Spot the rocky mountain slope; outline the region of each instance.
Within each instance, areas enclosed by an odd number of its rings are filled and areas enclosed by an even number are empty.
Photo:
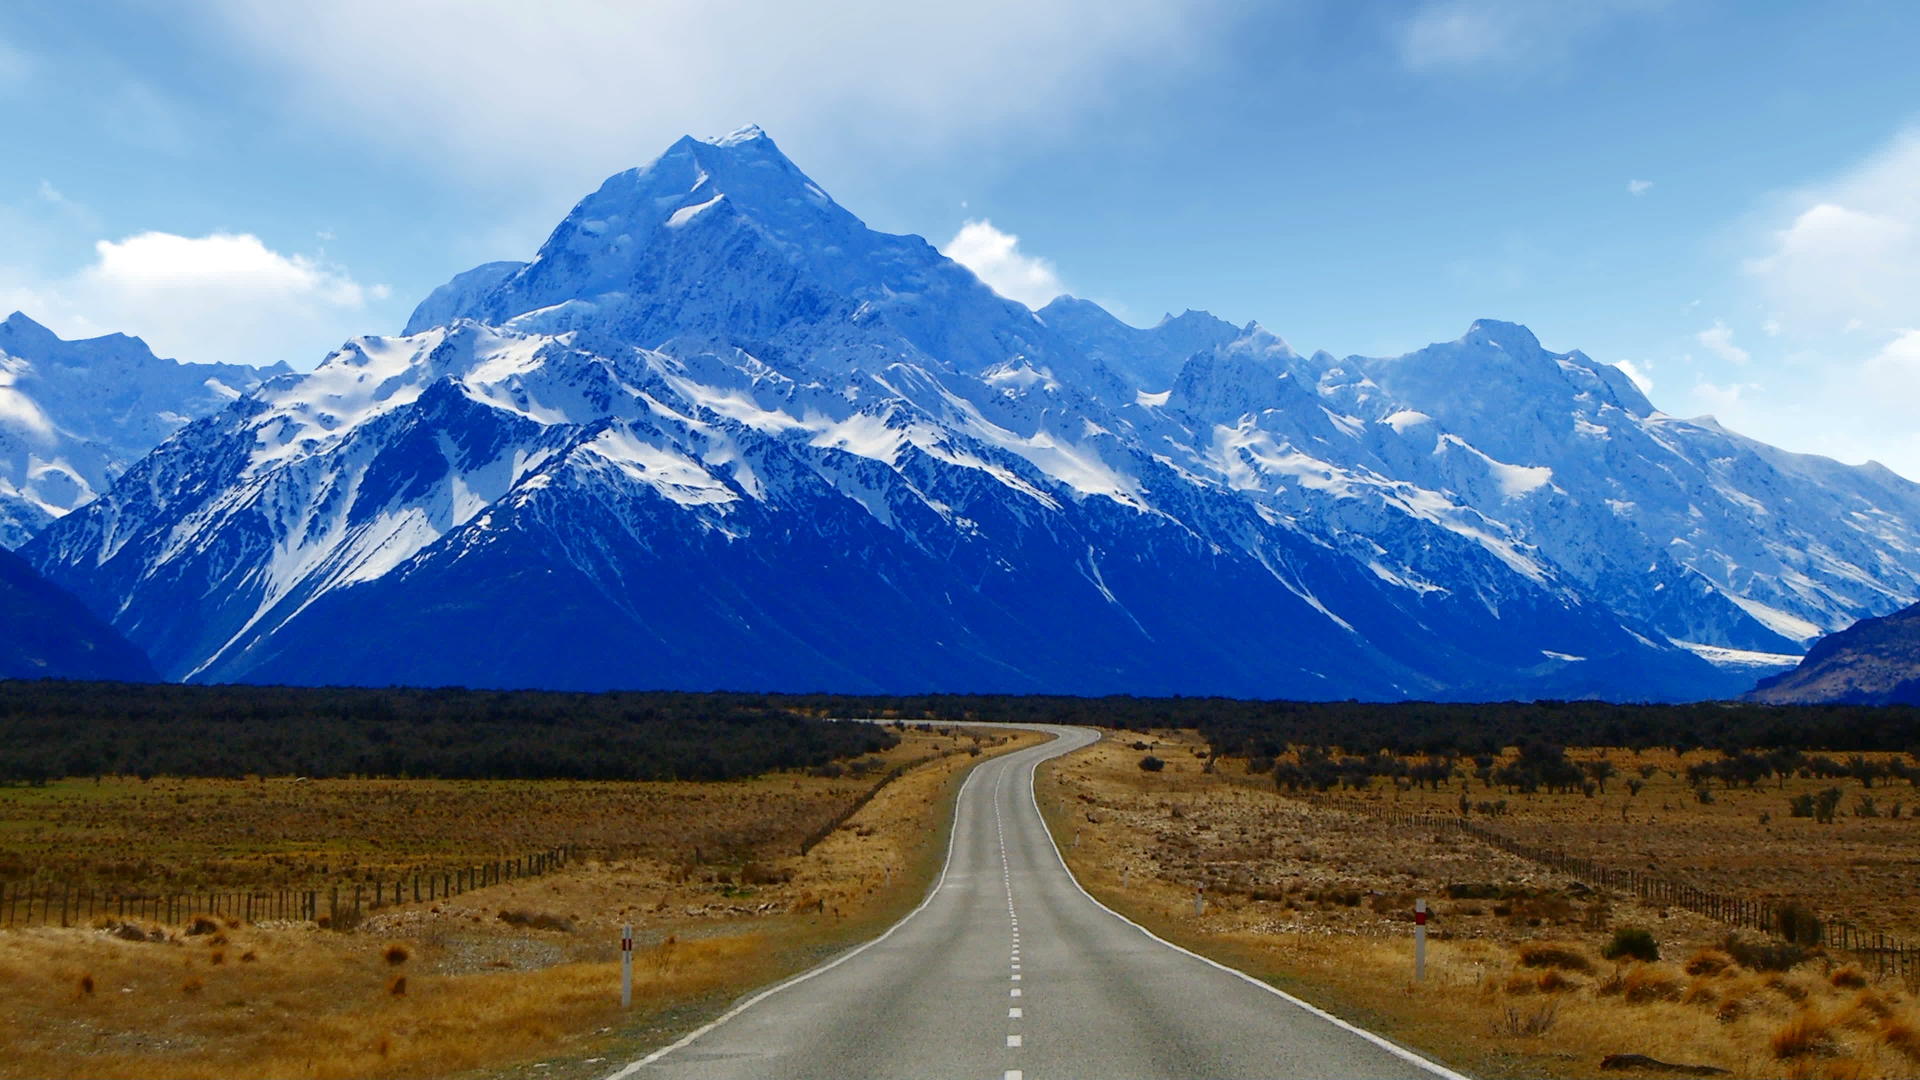
[[[1816,642],[1798,667],[1763,680],[1747,699],[1772,704],[1920,704],[1920,604],[1883,617],[1868,618]]]
[[[274,375],[291,373],[283,364],[269,369],[223,364],[184,364],[154,356],[142,340],[117,334],[84,340],[65,341],[18,311],[0,323],[0,547],[17,548],[50,521],[86,503],[110,487],[129,465],[191,420],[224,407]]]
[[[1885,470],[1787,454],[1702,422],[1666,417],[1611,365],[1544,349],[1523,326],[1481,320],[1459,339],[1398,358],[1303,356],[1269,332],[1192,312],[1140,330],[1066,297],[1036,312],[998,296],[919,238],[872,232],[805,176],[756,128],[713,141],[683,139],[650,165],[616,175],[578,205],[531,260],[480,266],[433,293],[399,337],[355,339],[306,376],[275,379],[167,440],[98,501],[48,527],[26,555],[117,625],[176,679],[516,686],[1205,693],[1307,697],[1696,697],[1735,694],[1822,631],[1920,598],[1920,489]]]
[[[158,678],[146,657],[70,595],[44,581],[15,554],[0,549],[0,679],[57,678],[120,681],[154,681]]]

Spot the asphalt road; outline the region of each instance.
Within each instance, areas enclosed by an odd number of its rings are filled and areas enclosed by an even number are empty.
[[[1069,874],[1032,797],[1035,765],[1093,741],[1098,734],[1082,728],[1049,728],[1057,740],[980,763],[960,791],[947,866],[923,905],[874,941],[745,1000],[713,1023],[614,1074],[614,1078],[953,1078],[1016,1080],[1059,1078],[1428,1078],[1458,1075],[1242,975],[1164,942],[1092,900]]]

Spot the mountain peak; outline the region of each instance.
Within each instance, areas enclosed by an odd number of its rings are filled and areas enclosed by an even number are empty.
[[[1508,351],[1541,351],[1542,347],[1537,338],[1529,328],[1521,324],[1493,319],[1482,318],[1475,320],[1459,340],[1460,344],[1488,345]]]
[[[722,147],[731,147],[764,140],[770,147],[773,140],[756,124],[750,123],[722,136],[700,140],[711,145]]]
[[[57,340],[57,336],[49,329],[23,313],[16,310],[0,323],[0,330],[4,330],[9,336],[23,338],[34,341]]]

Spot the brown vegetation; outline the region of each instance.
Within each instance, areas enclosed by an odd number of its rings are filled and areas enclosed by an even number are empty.
[[[1913,992],[1821,947],[1739,935],[1705,917],[1569,877],[1448,830],[1421,829],[1279,793],[1269,779],[1223,759],[1208,773],[1190,735],[1122,733],[1041,769],[1041,798],[1054,826],[1081,834],[1067,857],[1084,884],[1103,900],[1165,936],[1266,978],[1477,1075],[1594,1076],[1603,1060],[1632,1061],[1637,1056],[1753,1076],[1909,1077],[1920,1060],[1920,1001]],[[1647,850],[1667,870],[1735,866],[1756,880],[1793,880],[1824,900],[1840,896],[1846,880],[1821,882],[1791,864],[1819,848],[1809,839],[1769,847],[1764,825],[1744,832],[1718,816],[1745,792],[1704,805],[1652,777],[1635,799],[1669,799],[1634,817],[1636,843],[1615,854],[1644,866]],[[1576,792],[1563,796],[1513,797],[1499,825],[1570,837],[1617,810]],[[1426,982],[1411,980],[1412,900],[1426,896],[1433,910]],[[1150,739],[1168,764],[1159,774],[1142,774],[1129,744]],[[1640,930],[1663,960],[1638,960]],[[1461,794],[1456,790],[1422,794],[1438,808]],[[1193,890],[1205,885],[1206,914],[1194,915]],[[1896,897],[1878,891],[1871,902],[1891,911]],[[1730,842],[1709,841],[1716,824],[1726,824]],[[1366,798],[1413,799],[1389,787]],[[1766,878],[1770,859],[1786,865],[1780,879]],[[1890,833],[1880,839],[1892,851],[1906,841]]]
[[[492,824],[498,833],[578,840],[586,835],[621,839],[618,852],[584,856],[560,872],[480,889],[448,900],[383,908],[351,930],[323,929],[311,922],[228,925],[224,920],[209,932],[188,937],[193,926],[104,921],[96,927],[0,931],[0,1077],[426,1077],[545,1059],[610,1062],[638,1056],[715,1013],[738,994],[816,962],[825,952],[870,935],[916,902],[930,880],[958,776],[979,758],[950,753],[906,774],[802,857],[797,845],[815,823],[866,793],[875,774],[860,779],[784,774],[708,784],[341,782],[321,803],[340,815],[327,831],[312,808],[295,810],[291,798],[237,809],[240,791],[223,791],[221,782],[176,785],[196,811],[208,811],[224,824],[187,820],[138,857],[162,877],[204,853],[233,867],[274,865],[276,857],[405,865],[425,850],[470,849],[484,842],[486,827],[459,820],[462,813]],[[89,834],[131,837],[160,807],[112,793],[91,812],[65,804],[58,815]],[[631,924],[642,949],[635,965],[635,1008],[618,1008],[618,927]],[[968,747],[972,737],[912,734],[898,753],[903,761]],[[310,825],[275,827],[267,806],[316,817]],[[441,835],[398,808],[409,801],[447,831]],[[211,962],[216,936],[241,962]],[[216,831],[248,821],[224,848]],[[376,809],[354,813],[355,795]],[[97,992],[75,993],[89,977]]]

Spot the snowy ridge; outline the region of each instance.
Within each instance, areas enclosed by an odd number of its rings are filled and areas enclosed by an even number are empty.
[[[87,503],[106,490],[129,465],[189,422],[223,407],[264,380],[289,371],[283,364],[266,369],[216,364],[185,364],[155,357],[141,340],[116,334],[87,340],[64,340],[17,311],[0,323],[0,547],[16,548],[51,521]]]
[[[999,690],[1385,697],[1693,697],[1737,692],[1760,656],[1790,655],[1811,632],[1920,596],[1920,489],[1889,473],[1785,454],[1716,427],[1661,415],[1619,371],[1577,353],[1548,353],[1524,326],[1480,320],[1462,338],[1398,358],[1304,356],[1269,331],[1189,312],[1141,330],[1071,297],[1034,312],[1000,297],[918,238],[874,233],[817,187],[756,128],[713,141],[682,139],[652,164],[616,175],[576,206],[533,258],[463,273],[423,302],[403,335],[352,340],[306,376],[273,379],[167,441],[91,505],[48,528],[26,554],[182,678],[496,685]]]

